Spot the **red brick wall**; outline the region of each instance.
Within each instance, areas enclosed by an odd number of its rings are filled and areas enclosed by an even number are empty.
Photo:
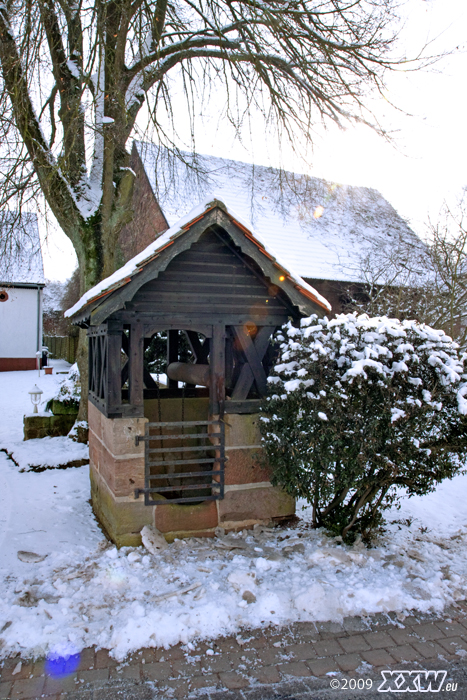
[[[349,295],[359,295],[363,293],[363,284],[340,281],[315,279],[309,278],[304,278],[306,282],[312,286],[318,292],[331,304],[332,310],[328,315],[329,318],[333,318],[337,314],[348,311],[344,308],[346,300]]]
[[[0,372],[7,371],[22,371],[33,370],[37,368],[37,363],[36,358],[0,358]]]
[[[119,239],[119,246],[121,257],[119,263],[124,264],[144,249],[162,233],[168,228],[167,222],[155,198],[137,151],[135,146],[133,145],[130,161],[130,166],[136,174],[134,185],[132,202],[134,214],[132,221],[123,227]]]

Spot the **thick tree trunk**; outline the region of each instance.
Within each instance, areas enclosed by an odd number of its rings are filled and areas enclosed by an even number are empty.
[[[121,198],[120,204],[126,206],[112,217],[107,216],[107,220],[103,222],[103,206],[91,221],[85,222],[77,239],[80,244],[75,246],[78,256],[80,275],[80,294],[82,295],[103,279],[115,272],[117,257],[117,244],[119,232],[124,224],[131,220],[133,212],[130,206],[132,198],[134,175],[126,172],[124,176],[125,181],[123,189],[125,196]],[[88,342],[85,329],[80,329],[77,359],[81,380],[81,397],[77,423],[87,424],[88,416]],[[78,438],[80,442],[87,442],[87,428],[78,425]]]
[[[82,295],[100,281],[103,276],[103,260],[108,252],[102,249],[101,242],[101,225],[100,218],[96,217],[92,224],[87,223],[80,236],[82,243],[78,252],[78,261],[80,273],[80,294]],[[89,355],[86,329],[80,329],[77,356],[77,362],[80,375],[81,391],[80,405],[77,419],[78,423],[77,434],[79,442],[87,442],[88,436],[87,422],[88,418],[88,388],[89,370],[88,361]]]

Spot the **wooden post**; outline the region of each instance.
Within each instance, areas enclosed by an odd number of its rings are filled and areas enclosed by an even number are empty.
[[[217,324],[213,326],[213,331],[210,355],[210,411],[211,415],[219,415],[223,410],[225,398],[225,326]]]
[[[232,335],[230,329],[226,329],[225,346],[225,384],[228,389],[233,388],[234,366],[234,347]]]
[[[143,376],[144,350],[144,326],[142,322],[131,323],[130,332],[129,355],[129,400],[131,405],[140,409],[141,415],[144,415]]]
[[[107,414],[111,414],[114,411],[119,409],[121,405],[121,358],[122,338],[123,324],[118,321],[109,320],[107,324],[107,362],[106,393]]]
[[[169,330],[167,333],[167,365],[178,361],[179,341],[179,335],[178,330]],[[168,382],[167,384],[168,388],[178,388],[178,381],[167,378]]]

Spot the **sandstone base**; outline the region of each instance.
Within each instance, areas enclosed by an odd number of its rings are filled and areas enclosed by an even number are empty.
[[[270,483],[270,471],[263,457],[260,440],[258,415],[226,415],[226,454],[224,499],[215,501],[206,501],[196,504],[174,504],[168,500],[166,505],[144,506],[144,496],[135,499],[135,489],[144,488],[144,443],[135,444],[135,435],[144,435],[146,418],[126,418],[108,419],[93,405],[89,403],[89,432],[92,503],[95,514],[110,539],[118,546],[139,546],[141,542],[140,532],[144,525],[154,525],[170,543],[176,538],[195,537],[213,537],[218,526],[228,532],[251,528],[256,524],[266,524],[290,517],[295,511],[295,500]],[[196,418],[196,406],[187,403],[186,421]],[[174,413],[168,420],[179,420],[175,413],[173,400],[167,400],[167,409]],[[201,399],[200,409],[204,411],[206,401]],[[158,419],[151,414],[151,420]]]

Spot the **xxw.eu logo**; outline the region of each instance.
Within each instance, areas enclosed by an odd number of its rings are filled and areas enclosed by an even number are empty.
[[[383,670],[381,673],[383,678],[383,682],[378,688],[379,692],[405,693],[418,692],[431,692],[435,693],[440,692],[446,679],[447,671],[421,670],[416,670],[408,671],[404,670],[400,671]],[[457,683],[447,683],[445,690],[457,691]]]

